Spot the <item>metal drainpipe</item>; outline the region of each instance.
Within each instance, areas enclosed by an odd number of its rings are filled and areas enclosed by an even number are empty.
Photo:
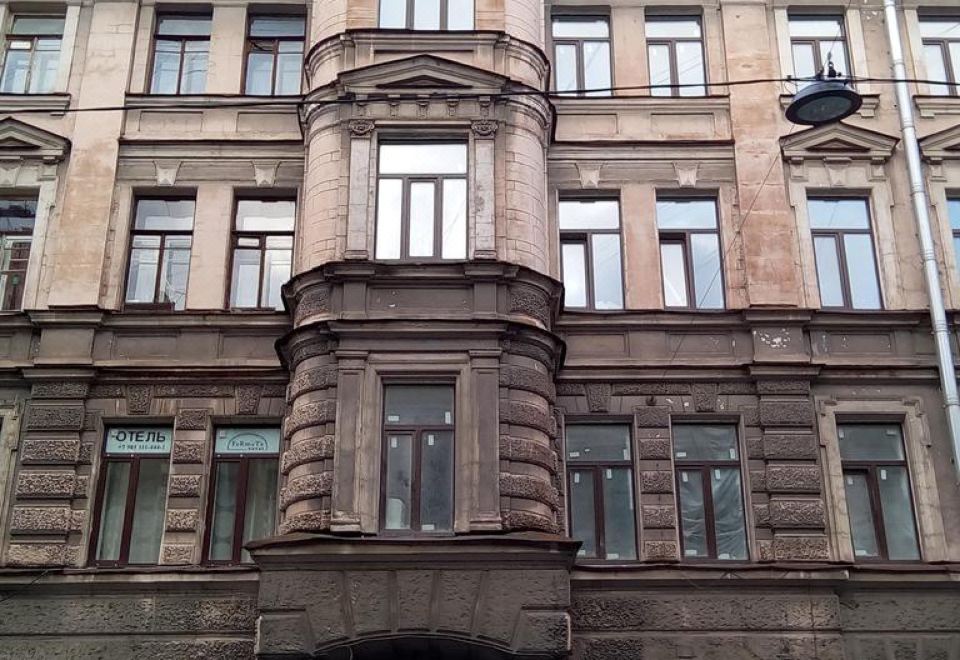
[[[929,300],[930,314],[937,351],[941,385],[952,447],[956,476],[960,482],[960,404],[942,291],[928,211],[929,205],[921,164],[920,150],[918,145],[911,98],[908,91],[898,16],[894,0],[884,0],[885,19],[892,62],[893,78],[901,82],[895,82],[895,88],[911,186],[911,194],[918,234],[920,240],[924,271]]]

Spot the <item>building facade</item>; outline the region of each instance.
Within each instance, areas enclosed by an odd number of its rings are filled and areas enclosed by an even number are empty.
[[[0,658],[478,658],[870,660],[960,658],[960,494],[947,431],[895,100],[882,9],[879,3],[618,0],[604,4],[518,0],[141,1],[37,2],[0,4],[0,240]],[[951,0],[928,0],[899,7],[944,293],[953,338],[960,308],[960,14]],[[829,62],[856,77],[863,107],[843,122],[804,130],[782,115],[801,81]]]

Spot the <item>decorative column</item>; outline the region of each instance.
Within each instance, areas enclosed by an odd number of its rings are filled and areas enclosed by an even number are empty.
[[[358,119],[349,122],[348,127],[350,135],[350,151],[349,188],[346,249],[344,259],[357,259],[361,260],[370,258],[369,238],[372,221],[370,214],[372,206],[371,165],[372,139],[376,126],[372,120]]]
[[[474,153],[473,197],[474,239],[473,259],[495,259],[497,255],[495,241],[495,184],[496,180],[495,169],[495,151],[498,122],[485,119],[472,122]]]

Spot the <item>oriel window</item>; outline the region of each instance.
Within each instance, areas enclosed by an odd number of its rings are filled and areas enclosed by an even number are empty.
[[[237,203],[233,247],[230,294],[230,306],[234,308],[269,309],[283,309],[281,287],[289,279],[291,274],[295,204],[293,200],[265,200],[239,199]]]
[[[131,248],[125,300],[128,305],[150,305],[173,310],[181,310],[185,308],[191,250],[195,202],[191,199],[140,199],[137,203],[134,227],[131,238]]]
[[[656,207],[659,234],[664,303],[667,308],[712,309],[724,309],[724,283],[718,227],[716,200],[703,198],[677,198],[673,199],[658,199]]]
[[[630,427],[625,424],[571,424],[566,426],[565,435],[569,500],[570,536],[582,542],[578,557],[612,560],[637,560],[636,517]]]
[[[249,541],[275,534],[277,502],[278,459],[280,443],[280,430],[275,428],[231,428],[217,429],[214,451],[213,473],[208,510],[208,519],[205,557],[209,562],[238,563],[251,561],[250,554],[242,547]]]
[[[150,565],[158,563],[164,524],[172,430],[167,427],[114,427],[108,429],[101,463],[94,528],[91,536],[93,562],[100,565]]]
[[[36,199],[24,199],[0,198],[0,308],[4,311],[17,310],[21,309],[25,281],[32,241],[37,205]]]
[[[809,198],[808,203],[809,221],[813,237],[818,281],[822,307],[873,310],[882,308],[867,200],[856,198]]]
[[[559,201],[559,220],[564,300],[565,307],[601,310],[618,310],[623,308],[623,292],[619,201],[615,199],[568,199]]]
[[[381,519],[383,529],[388,531],[449,532],[453,529],[454,443],[454,387],[449,385],[418,385],[394,384],[384,387],[383,449]]]
[[[851,75],[844,28],[843,16],[815,15],[798,14],[789,16],[789,28],[794,69],[794,76],[798,78],[811,78],[822,72],[826,73],[827,61],[832,61],[836,71],[845,75]]]
[[[380,0],[379,11],[379,27],[390,29],[429,30],[435,31],[448,30],[474,30],[474,0]]]
[[[383,143],[379,149],[379,169],[377,199],[376,258],[414,260],[465,259],[467,252],[467,148],[464,142],[423,142],[419,143]]]
[[[555,15],[552,21],[552,35],[554,47],[554,65],[555,89],[559,92],[572,92],[576,90],[594,90],[579,93],[588,96],[609,96],[612,85],[612,73],[609,18],[604,16],[564,15]]]
[[[304,42],[305,22],[303,16],[251,16],[249,21],[245,78],[245,93],[251,95],[295,95],[300,93]]]
[[[904,449],[901,429],[898,424],[844,424],[837,426],[844,481],[846,504],[855,557],[860,560],[882,559],[893,560],[919,560],[920,556],[908,469]]]
[[[680,517],[682,556],[689,559],[744,560],[748,557],[744,505],[741,481],[741,468],[736,428],[732,425],[674,424],[672,431]]]
[[[60,16],[27,15],[14,15],[10,28],[7,33],[2,76],[0,80],[0,93],[48,93],[54,91],[57,78],[61,45],[64,27],[64,18]]]
[[[650,84],[658,86],[651,89],[651,96],[702,96],[706,94],[706,78],[702,34],[700,18],[695,16],[663,16],[653,15],[646,18],[645,28],[647,44]]]
[[[934,95],[960,95],[960,14],[952,16],[921,17],[920,26],[923,48],[923,53],[927,71],[926,77],[931,80],[946,81],[950,84],[930,84],[930,93]]]
[[[151,94],[201,94],[205,92],[211,29],[211,20],[209,16],[201,15],[160,14],[157,18],[151,81]]]

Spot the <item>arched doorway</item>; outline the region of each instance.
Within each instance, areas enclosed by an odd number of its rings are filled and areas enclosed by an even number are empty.
[[[319,660],[545,660],[548,656],[540,655],[517,654],[492,645],[476,640],[434,635],[403,635],[370,639],[354,640],[320,652],[315,657]]]

